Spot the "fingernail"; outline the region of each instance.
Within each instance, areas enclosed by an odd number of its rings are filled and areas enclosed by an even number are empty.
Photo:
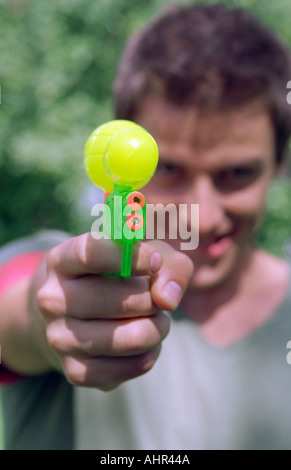
[[[181,299],[182,295],[182,289],[180,285],[174,281],[169,281],[164,287],[162,293],[163,291],[163,295],[169,299],[171,303],[175,305],[176,306],[178,305]]]
[[[151,256],[150,265],[150,269],[152,273],[153,273],[157,272],[160,268],[162,263],[162,259],[161,255],[157,252],[154,252]]]

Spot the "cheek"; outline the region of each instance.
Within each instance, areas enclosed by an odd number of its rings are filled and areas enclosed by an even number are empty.
[[[265,213],[266,201],[266,197],[268,188],[268,184],[261,184],[257,186],[246,190],[229,198],[228,202],[225,204],[226,212],[237,224],[244,224],[248,230],[255,229],[257,225],[261,223]]]
[[[165,189],[159,186],[154,182],[150,182],[143,188],[141,190],[145,196],[147,203],[152,204],[154,204],[161,203],[166,205],[168,203],[175,203],[175,198],[173,192],[169,189]]]

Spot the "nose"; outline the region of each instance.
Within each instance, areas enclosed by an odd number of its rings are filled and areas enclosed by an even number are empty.
[[[215,231],[224,224],[225,212],[224,214],[223,204],[210,177],[201,175],[195,179],[188,191],[187,198],[187,204],[199,204],[199,235],[200,239],[207,238],[207,236],[211,236]],[[188,225],[190,222],[188,219],[187,221]]]

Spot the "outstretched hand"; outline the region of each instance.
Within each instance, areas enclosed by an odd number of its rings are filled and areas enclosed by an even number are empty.
[[[37,307],[45,320],[47,342],[57,357],[61,368],[70,383],[77,385],[95,387],[105,390],[112,389],[122,382],[140,375],[151,369],[158,357],[162,342],[169,332],[170,320],[163,310],[171,311],[177,308],[193,272],[192,262],[186,255],[175,250],[166,243],[159,241],[136,243],[133,256],[132,277],[126,279],[108,275],[120,272],[121,256],[120,246],[110,240],[94,240],[90,233],[69,239],[53,249],[47,254],[45,281],[37,293]]]

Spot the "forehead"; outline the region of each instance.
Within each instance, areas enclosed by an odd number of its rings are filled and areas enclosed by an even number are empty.
[[[231,159],[237,156],[255,156],[269,154],[273,154],[274,146],[274,133],[269,114],[261,104],[255,103],[236,110],[222,112],[204,113],[192,106],[180,107],[156,96],[149,96],[142,103],[136,118],[137,122],[146,128],[158,142],[161,155],[166,154],[167,158],[179,154],[179,158],[184,158],[191,148],[191,153],[208,155],[217,158],[218,154],[223,155],[225,159]]]

